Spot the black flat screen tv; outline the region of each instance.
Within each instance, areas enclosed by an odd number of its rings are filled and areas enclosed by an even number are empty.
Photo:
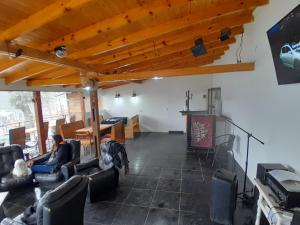
[[[300,5],[299,5],[282,19],[267,31],[267,33],[272,53],[277,77],[277,80],[279,85],[296,83],[300,83]]]

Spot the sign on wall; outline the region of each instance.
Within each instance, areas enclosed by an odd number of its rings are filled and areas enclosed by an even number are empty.
[[[190,115],[190,120],[189,118],[190,127],[189,125],[190,131],[190,136],[189,141],[190,139],[189,147],[192,148],[197,148],[210,149],[214,147],[215,131],[215,116],[195,115]]]

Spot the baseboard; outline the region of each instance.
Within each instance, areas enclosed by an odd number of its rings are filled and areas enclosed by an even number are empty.
[[[184,134],[184,132],[182,131],[168,131],[169,134]]]

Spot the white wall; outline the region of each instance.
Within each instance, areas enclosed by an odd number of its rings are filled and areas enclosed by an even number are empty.
[[[214,75],[213,85],[222,87],[223,107],[224,114],[229,116],[237,123],[262,139],[265,143],[264,147],[252,139],[250,143],[251,147],[250,153],[249,176],[251,178],[255,177],[257,163],[262,162],[276,162],[288,165],[300,173],[300,147],[299,143],[300,131],[300,103],[299,99],[300,93],[300,84],[278,86],[277,82],[276,75],[266,31],[299,4],[299,0],[290,0],[286,1],[278,0],[270,0],[269,5],[258,8],[254,13],[255,19],[254,23],[250,24],[245,27],[245,35],[243,52],[243,56],[244,61],[256,61],[256,68],[254,72],[224,74]],[[244,167],[244,163],[246,147],[246,135],[235,129],[235,132],[238,136],[235,149],[238,162]],[[235,51],[238,45],[234,45],[218,63],[219,64],[236,62],[235,55]]]
[[[131,84],[110,89],[101,92],[104,111],[104,117],[115,116],[125,116],[130,117],[136,114],[139,114],[142,131],[161,132],[167,132],[171,130],[181,131],[185,131],[185,121],[183,116],[178,111],[183,110],[185,103],[185,91],[190,90],[193,94],[193,98],[190,104],[191,110],[206,110],[206,100],[202,95],[207,93],[207,89],[211,87],[212,83],[212,76],[194,76],[192,77],[187,77],[167,78],[160,80],[151,80],[147,81],[142,84]],[[121,94],[121,98],[115,99],[116,90]],[[138,95],[135,100],[131,96],[134,90]]]

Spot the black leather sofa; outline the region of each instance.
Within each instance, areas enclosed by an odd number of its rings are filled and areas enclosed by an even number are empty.
[[[103,120],[101,123],[102,124],[114,124],[122,120],[125,126],[127,123],[128,118],[126,117],[111,117],[111,118]]]
[[[88,182],[88,178],[84,176],[73,176],[73,177],[55,189],[46,193],[37,203],[35,212],[26,217],[26,221],[23,214],[17,217],[13,220],[6,217],[1,223],[1,225],[18,224],[25,225],[30,217],[30,221],[36,221],[37,225],[84,225],[84,208],[86,200]]]
[[[97,158],[86,163],[80,164],[78,164],[74,166],[75,170],[75,174],[89,176],[88,195],[89,199],[91,203],[101,200],[106,196],[106,194],[112,191],[118,186],[119,178],[119,171],[114,167],[111,168],[107,170],[102,170],[99,166],[99,161]]]
[[[80,150],[81,146],[80,141],[72,140],[65,140],[69,145],[70,143],[71,149],[70,147],[71,152],[69,153],[70,157],[69,162],[56,169],[57,170],[53,173],[48,174],[42,173],[35,173],[34,176],[37,182],[57,182],[63,180],[67,180],[72,176],[74,175],[74,165],[80,163]],[[51,153],[47,153],[49,154],[44,155],[37,160],[36,163],[40,163],[45,161],[49,159]]]
[[[24,157],[22,149],[19,145],[10,145],[12,146],[0,147],[0,191],[7,191],[27,185],[32,184],[33,180],[33,176],[31,175],[21,177],[17,177],[13,175],[11,173],[14,167],[14,164],[17,159],[24,159]]]

